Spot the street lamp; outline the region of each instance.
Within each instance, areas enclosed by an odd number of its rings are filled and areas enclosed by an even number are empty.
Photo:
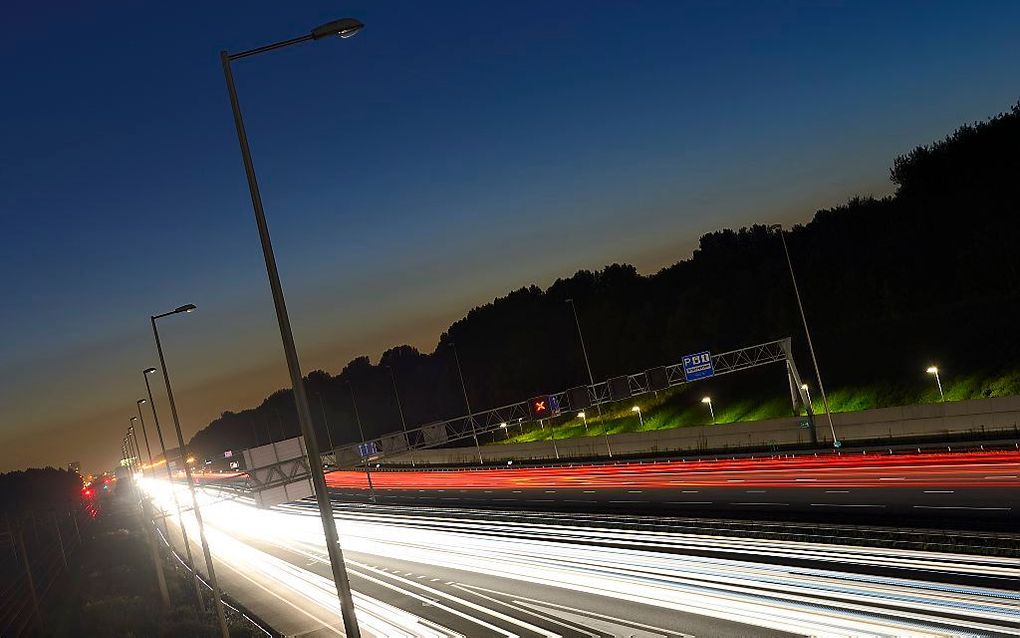
[[[361,439],[362,446],[366,445],[366,439],[359,413],[352,384],[350,380],[346,380],[349,389],[355,418]],[[362,464],[366,475],[370,493],[370,499],[373,503],[377,501],[367,457],[368,447],[361,448]]]
[[[201,586],[194,561],[188,534],[183,519],[183,515],[177,495],[177,491],[173,487],[173,477],[158,416],[149,381],[149,375],[158,371],[153,366],[142,371],[144,381],[146,386],[149,404],[151,408],[166,471],[168,482],[178,516],[178,520],[186,553],[187,566],[191,571],[194,588],[199,609],[204,611],[205,607]],[[164,528],[167,532],[167,538],[169,543],[169,534],[164,518]]]
[[[473,415],[466,390],[466,386],[457,348],[456,343],[451,341],[449,344],[454,353],[456,365],[466,407],[468,413],[467,418],[469,425],[470,425],[480,464],[484,463],[480,450],[480,446],[476,431]]]
[[[332,36],[349,38],[361,30],[364,24],[352,18],[344,18],[315,27],[308,34],[231,55],[226,51],[221,51],[220,56],[252,202],[289,373],[291,380],[301,433],[305,440],[311,476],[325,536],[327,550],[341,608],[341,614],[347,638],[361,638],[349,581],[324,477],[299,361],[260,193],[231,67],[232,61],[311,40],[318,40]]]
[[[134,429],[134,423],[138,418],[133,416],[128,419],[130,424],[127,430],[127,435],[128,449],[131,456],[132,465],[133,469],[136,474],[139,472],[141,460],[139,450],[138,452],[137,439]]]
[[[582,411],[577,414],[577,417],[582,419],[586,432],[588,431],[588,425],[585,412]]]
[[[813,410],[813,404],[810,393],[808,383],[802,383],[801,388],[805,393],[807,400],[808,404]]]
[[[141,405],[147,402],[145,399],[138,399],[136,402],[136,407],[138,414],[138,419],[142,427],[143,437],[146,447],[149,467],[151,468],[153,462],[151,453],[151,449],[147,435],[147,431],[142,413]]]
[[[589,379],[590,386],[594,386],[595,384],[583,336],[575,303],[572,298],[568,298],[564,302],[570,305],[572,310],[585,364]],[[602,414],[600,402],[595,404],[600,417]]]
[[[833,422],[813,345],[797,283],[785,238],[785,232],[780,224],[771,225],[769,230],[778,230],[796,298],[812,360],[820,390],[827,419],[833,439],[833,446],[839,448],[841,444],[836,435]]]
[[[411,450],[411,444],[408,433],[404,414],[395,378],[395,374],[393,370],[392,366],[386,365],[391,378],[392,385],[400,419],[405,438],[405,442],[408,448],[410,461],[413,468],[415,466],[414,454]]]
[[[190,464],[184,461],[183,466],[192,501],[195,516],[207,569],[213,590],[215,610],[223,638],[229,638],[229,630],[227,626],[222,598],[222,593],[219,586],[211,553],[206,536]],[[167,396],[173,420],[180,453],[183,461],[185,453],[185,444],[169,377],[156,323],[158,319],[174,315],[193,312],[197,307],[193,304],[186,304],[164,313],[150,316],[151,325],[164,379]]]
[[[926,373],[933,375],[936,381],[940,395],[940,401],[943,402],[945,401],[944,393],[939,374],[939,369],[934,365],[927,368]]]
[[[631,412],[636,412],[639,418],[639,424],[642,429],[643,427],[643,417],[642,412],[639,406],[636,405],[631,408]]]
[[[715,424],[714,408],[713,406],[711,397],[707,396],[702,398],[702,403],[707,405],[710,412],[711,420],[712,424]]]
[[[508,424],[505,422],[501,422],[499,427],[503,429],[507,440],[509,439]]]

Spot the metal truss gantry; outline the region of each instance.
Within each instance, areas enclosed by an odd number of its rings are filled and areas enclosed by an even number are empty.
[[[528,399],[519,402],[417,427],[412,429],[385,434],[365,442],[372,451],[367,458],[361,453],[367,449],[360,443],[341,446],[323,454],[323,461],[337,467],[353,466],[413,451],[435,447],[471,438],[477,435],[498,432],[504,428],[537,421],[530,412]],[[792,355],[791,339],[788,337],[711,356],[714,373],[710,378],[785,361],[790,385],[793,414],[798,414],[801,408],[806,408],[811,427],[812,442],[816,442],[813,413]],[[606,380],[591,385],[579,386],[587,389],[588,405],[576,406],[570,404],[571,389],[549,394],[550,402],[559,406],[561,414],[611,403],[622,398],[613,398],[610,385],[613,380]],[[629,390],[628,398],[696,382],[687,380],[682,363],[665,366],[666,387],[651,388],[648,371],[625,376]]]

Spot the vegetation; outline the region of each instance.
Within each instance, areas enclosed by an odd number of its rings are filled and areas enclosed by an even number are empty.
[[[997,379],[993,393],[1014,392],[1020,340],[1011,338],[1020,317],[1020,259],[1016,258],[1020,227],[1016,220],[1020,191],[1020,106],[984,122],[964,126],[942,141],[919,147],[896,159],[890,173],[896,192],[886,198],[856,197],[839,206],[818,211],[810,223],[792,228],[787,238],[825,379],[837,409],[931,399],[910,388],[932,362],[943,368],[952,398],[972,396],[984,378]],[[705,350],[718,352],[792,335],[798,367],[813,385],[803,334],[778,236],[766,224],[705,234],[691,257],[645,277],[628,265],[613,264],[598,271],[583,270],[544,289],[532,285],[480,306],[448,328],[431,354],[403,345],[384,352],[377,365],[360,356],[335,375],[316,370],[306,379],[318,435],[323,445],[357,440],[347,381],[354,385],[365,430],[370,436],[401,429],[389,370],[395,375],[407,421],[412,426],[462,415],[465,408],[449,343],[456,342],[474,409],[498,406],[585,383],[587,378],[568,298],[576,304],[596,380],[678,361],[683,354]],[[280,390],[253,409],[225,413],[192,438],[193,450],[206,457],[223,456],[221,452],[298,434],[291,392]],[[786,377],[743,374],[713,381],[714,394],[747,399],[718,402],[721,420],[772,414],[780,408]],[[698,409],[676,405],[648,415],[650,426],[696,422]],[[609,422],[607,428],[630,427]]]
[[[129,490],[109,490],[99,487],[113,485],[100,481],[83,490],[82,479],[76,473],[50,468],[0,474],[0,588],[5,594],[0,600],[0,635],[133,637],[146,636],[169,638],[219,636],[218,624],[210,612],[198,610],[189,574],[167,559],[164,568],[172,607],[169,611],[163,611],[152,558],[143,529],[135,495]],[[240,637],[257,635],[253,628],[234,618],[230,635]],[[34,590],[40,610],[37,616],[32,601]],[[33,578],[31,584],[25,572],[26,558]]]
[[[501,444],[621,433],[669,429],[681,427],[705,425],[712,423],[709,411],[701,401],[705,385],[676,389],[618,404],[604,410],[601,418],[593,408],[586,411],[587,426],[573,413],[559,418],[545,426],[525,426],[522,433],[515,427],[510,428],[509,437],[494,440]],[[933,383],[892,385],[888,383],[841,387],[827,396],[832,413],[915,404],[932,403],[939,400],[938,390]],[[715,399],[713,405],[716,424],[754,421],[791,416],[791,403],[788,396],[774,394],[757,396],[746,395],[729,399]],[[1020,369],[1003,374],[988,376],[977,374],[967,375],[944,382],[946,401],[954,401],[1018,395],[1020,391]],[[822,411],[822,399],[816,395],[812,399],[816,411]],[[640,405],[642,412],[641,421],[631,409],[633,405]]]

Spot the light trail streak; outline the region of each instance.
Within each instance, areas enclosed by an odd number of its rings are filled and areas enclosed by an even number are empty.
[[[338,635],[344,635],[338,626],[340,606],[332,580],[311,572],[254,547],[238,538],[231,530],[234,524],[264,525],[262,514],[253,504],[242,504],[223,500],[200,491],[199,498],[206,524],[206,534],[211,550],[218,562],[240,577],[312,620],[318,625],[329,629]],[[420,617],[383,602],[355,592],[354,597],[358,620],[365,635],[383,637],[410,637],[446,638],[460,635],[425,623]],[[164,512],[172,511],[173,500],[170,483],[146,478],[138,482]],[[189,513],[182,520],[192,539],[197,537],[198,529],[194,516]],[[325,554],[325,541],[320,527],[317,545]],[[179,498],[184,494],[184,487],[175,484]]]
[[[679,487],[833,488],[886,488],[891,486],[926,489],[981,488],[1020,488],[1020,451],[988,451],[964,453],[928,453],[904,455],[852,454],[743,459],[733,459],[614,464],[608,465],[592,464],[490,469],[454,469],[423,471],[373,471],[374,486],[377,490],[398,489],[464,489],[468,490],[525,488],[534,489],[624,488],[669,489]],[[339,470],[327,474],[327,484],[334,488],[367,489],[364,473]]]
[[[446,635],[420,617],[435,608],[502,635],[549,635],[506,608],[508,604],[521,613],[528,611],[520,599],[492,602],[490,593],[522,584],[552,587],[573,592],[598,611],[614,600],[771,629],[818,636],[951,636],[1020,635],[1020,565],[1008,558],[662,531],[618,530],[562,521],[553,523],[498,520],[491,512],[473,511],[470,516],[451,516],[442,509],[366,507],[338,511],[339,526],[355,590],[381,585],[394,592],[392,600],[368,600],[358,591],[358,609],[381,635]],[[311,608],[327,610],[335,617],[337,606],[331,583],[280,556],[323,562],[327,561],[321,529],[312,508],[303,504],[260,510],[244,500],[218,501],[210,497],[202,512],[213,530],[209,539],[217,556],[231,563],[236,561],[278,586],[300,593]],[[472,595],[469,583],[449,583],[454,589],[380,571],[371,565],[372,557],[400,561],[421,574],[457,572],[483,580],[485,595]],[[151,494],[169,491],[146,481]],[[422,598],[432,601],[434,606],[420,607]],[[576,618],[564,610],[561,622]],[[415,599],[414,613],[404,607]]]

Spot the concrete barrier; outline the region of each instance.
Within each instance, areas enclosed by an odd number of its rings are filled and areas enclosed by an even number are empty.
[[[892,443],[900,439],[923,437],[954,437],[971,434],[1001,433],[1003,437],[1020,437],[1020,396],[885,408],[833,414],[833,424],[840,440],[844,442],[886,440]],[[608,437],[608,444],[614,455],[626,455],[734,449],[807,444],[811,441],[809,431],[800,427],[802,416],[759,421],[707,426],[679,427],[675,429],[615,434]],[[607,456],[607,437],[591,436],[563,440],[481,446],[481,454],[485,462],[504,463],[509,460],[539,460],[559,458],[563,459]],[[439,464],[469,464],[479,462],[473,445],[468,447],[416,450],[414,458],[416,465]],[[831,444],[832,438],[825,415],[818,415],[816,421],[820,444]],[[383,463],[403,464],[410,462],[405,453],[386,458]]]

